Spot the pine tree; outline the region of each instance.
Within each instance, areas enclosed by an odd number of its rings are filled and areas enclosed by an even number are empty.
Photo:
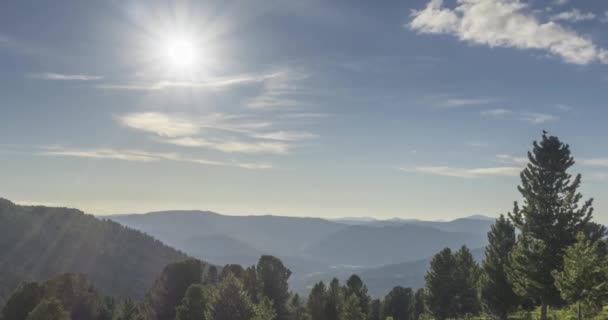
[[[416,291],[416,292],[414,296],[414,319],[416,320],[420,320],[425,311],[425,300],[424,302],[425,296],[424,290],[425,289],[421,288]]]
[[[564,249],[574,243],[577,232],[583,230],[592,217],[592,198],[581,204],[582,195],[577,191],[581,183],[581,174],[573,178],[568,169],[575,163],[568,146],[555,137],[544,134],[540,143],[534,142],[532,151],[528,153],[529,163],[521,174],[521,184],[518,188],[524,199],[523,207],[516,202],[510,216],[516,228],[520,230],[522,239],[526,241],[525,245],[518,245],[514,253],[521,256],[513,256],[509,276],[519,294],[536,298],[541,302],[541,320],[546,320],[547,305],[560,304],[560,298],[551,275],[551,270],[560,270],[562,266]],[[524,265],[517,265],[522,262],[533,261],[533,257],[542,259],[542,263],[535,262],[537,264],[530,273]]]
[[[134,302],[130,299],[126,299],[120,306],[114,318],[114,320],[136,320],[136,318],[138,314],[138,309],[136,303]]]
[[[517,307],[520,300],[509,281],[504,267],[509,263],[509,258],[512,250],[516,243],[515,228],[511,222],[502,215],[501,215],[492,226],[490,232],[488,232],[488,244],[485,250],[485,258],[482,264],[482,274],[480,287],[481,291],[481,298],[486,311],[502,320],[506,320],[510,311]]]
[[[273,307],[272,301],[266,297],[262,297],[261,302],[254,306],[254,316],[251,320],[275,320],[277,315]]]
[[[307,303],[307,308],[312,320],[327,320],[325,313],[327,301],[327,296],[326,287],[323,282],[319,282],[313,286],[308,298]]]
[[[176,320],[207,320],[206,316],[211,304],[212,297],[209,290],[201,285],[197,284],[192,284],[187,290],[181,304],[176,308]]]
[[[309,318],[306,308],[302,303],[299,295],[295,294],[292,298],[290,304],[290,320],[308,320]]]
[[[382,315],[382,303],[380,299],[373,299],[370,306],[370,311],[368,315],[368,320],[383,320]]]
[[[325,306],[325,312],[326,320],[340,320],[343,308],[344,300],[344,291],[340,284],[338,279],[334,278],[331,282],[328,288],[327,292],[327,296]]]
[[[31,311],[27,317],[27,320],[70,320],[70,315],[64,309],[60,301],[54,298],[44,299]]]
[[[356,294],[352,293],[345,298],[344,304],[340,319],[343,320],[366,320],[365,313],[361,310],[360,299]]]
[[[461,316],[474,315],[478,314],[480,310],[480,305],[477,292],[480,270],[478,265],[475,261],[470,251],[466,246],[462,246],[460,250],[455,253],[454,256],[457,266],[453,281],[453,285],[456,290],[456,294],[455,298],[457,305],[457,314]]]
[[[608,259],[600,255],[600,241],[592,242],[585,237],[584,233],[580,232],[577,237],[577,242],[568,248],[564,255],[564,260],[563,271],[555,271],[553,274],[555,279],[555,283],[563,298],[570,303],[577,305],[578,313],[578,319],[582,320],[583,312],[581,306],[584,303],[600,306],[608,299],[608,275],[605,268],[608,263]]]
[[[449,248],[445,248],[432,258],[429,269],[425,277],[426,306],[432,315],[438,320],[444,320],[448,318],[452,318],[457,316],[457,306],[454,298],[457,294],[454,287],[454,279],[457,268],[456,260]]]
[[[346,285],[346,295],[349,296],[353,294],[357,297],[361,311],[365,314],[369,314],[369,308],[370,298],[367,287],[363,282],[361,278],[357,275],[353,274],[348,278]]]
[[[223,279],[218,288],[213,305],[208,314],[209,320],[251,320],[255,314],[255,310],[254,306],[251,302],[248,295],[243,288],[242,284],[234,275],[230,273]]]
[[[265,255],[260,258],[257,267],[257,271],[258,291],[261,296],[269,298],[272,302],[277,315],[277,320],[288,320],[289,312],[287,305],[289,298],[289,292],[288,281],[291,274],[290,270],[284,266],[282,262],[276,257]]]
[[[409,320],[414,319],[414,299],[413,292],[411,288],[405,288],[398,286],[393,288],[385,298],[384,301],[384,316],[391,317],[395,320]]]

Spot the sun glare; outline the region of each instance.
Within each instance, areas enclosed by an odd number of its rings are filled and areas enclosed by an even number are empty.
[[[176,37],[169,40],[166,45],[166,55],[167,61],[171,67],[179,69],[191,68],[194,67],[199,59],[200,52],[192,40],[185,37]]]

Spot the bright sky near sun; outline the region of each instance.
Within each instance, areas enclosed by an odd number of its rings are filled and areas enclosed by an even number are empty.
[[[532,1],[499,0],[331,1],[56,1],[1,1],[0,10],[0,196],[17,202],[69,206],[97,214],[124,213],[171,209],[204,209],[229,214],[268,214],[323,217],[358,216],[446,219],[475,214],[495,215],[509,211],[519,197],[516,188],[527,151],[544,128],[570,144],[577,163],[573,171],[583,173],[583,194],[596,200],[596,219],[608,223],[608,125],[608,32],[608,4],[603,1],[544,0]]]

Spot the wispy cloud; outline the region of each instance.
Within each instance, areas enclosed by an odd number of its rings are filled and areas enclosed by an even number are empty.
[[[557,21],[564,21],[577,22],[590,20],[594,20],[596,17],[595,13],[589,12],[584,13],[577,9],[571,9],[573,10],[562,12],[560,13],[552,16],[551,19]]]
[[[558,120],[558,117],[551,114],[544,113],[530,112],[520,112],[502,108],[496,108],[498,109],[485,110],[480,112],[481,115],[489,117],[498,118],[517,120],[527,122],[531,124],[541,124],[549,122]]]
[[[528,163],[529,159],[526,157],[519,157],[507,154],[500,154],[496,156],[498,161],[501,163],[506,164],[515,164],[522,165],[522,166]]]
[[[494,47],[506,47],[510,48],[543,50],[561,58],[564,62],[583,65],[595,62],[608,63],[608,51],[599,47],[590,39],[553,21],[543,23],[528,10],[528,6],[523,2],[506,0],[459,0],[455,8],[444,7],[443,0],[430,0],[424,9],[412,12],[412,21],[408,24],[409,28],[420,33],[435,34],[450,34],[456,36],[462,41]]]
[[[232,76],[212,78],[200,81],[171,81],[167,80],[154,82],[128,83],[107,83],[98,85],[95,87],[101,89],[116,90],[149,91],[153,91],[184,88],[197,89],[206,89],[219,90],[235,86],[242,85],[260,83],[271,80],[276,77],[281,77],[280,73],[265,73],[263,74],[244,74]]]
[[[71,148],[60,146],[46,146],[36,153],[39,155],[50,156],[57,156],[83,158],[106,160],[116,160],[147,163],[163,161],[171,161],[191,163],[214,166],[223,166],[238,167],[248,169],[268,169],[272,168],[272,164],[260,163],[242,163],[235,161],[219,161],[186,156],[175,153],[150,152],[141,150],[131,149],[92,148]]]
[[[453,108],[471,106],[478,106],[489,105],[497,103],[503,100],[494,98],[480,97],[470,98],[448,98],[438,102],[437,106],[445,108]]]
[[[297,82],[307,78],[308,75],[299,70],[288,69],[279,72],[275,74],[276,76],[266,81],[262,92],[247,102],[247,107],[251,109],[264,110],[289,109],[302,103],[296,98],[302,91]]]
[[[576,159],[576,163],[587,166],[593,166],[608,167],[608,158],[583,158],[579,159]]]
[[[79,74],[66,74],[46,72],[47,73],[36,73],[28,74],[27,76],[32,79],[44,80],[63,81],[95,81],[99,80],[103,78],[102,76],[93,75]]]
[[[290,145],[285,143],[273,142],[252,142],[237,140],[210,140],[202,138],[188,137],[175,138],[157,139],[156,141],[186,147],[198,147],[210,149],[228,153],[259,154],[285,154],[289,153]]]
[[[240,116],[218,113],[201,116],[197,116],[182,114],[175,114],[155,112],[140,112],[138,113],[130,113],[119,116],[118,118],[122,124],[128,127],[146,132],[153,133],[165,137],[178,137],[195,135],[206,129],[210,129],[244,133],[250,133],[270,127],[272,123],[265,121],[255,121],[244,119]]]
[[[253,134],[253,137],[260,139],[272,140],[283,141],[298,141],[318,138],[318,135],[307,132],[282,131],[281,131],[274,132],[260,133]]]
[[[435,175],[463,178],[480,178],[486,176],[508,176],[506,177],[518,176],[521,170],[520,167],[507,166],[499,167],[464,168],[461,168],[446,166],[416,166],[411,168],[399,167],[398,170],[409,172],[421,173]]]

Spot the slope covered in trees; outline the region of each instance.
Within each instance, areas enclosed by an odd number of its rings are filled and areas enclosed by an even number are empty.
[[[164,266],[172,262],[187,259],[186,255],[167,246],[149,236],[111,221],[101,220],[74,209],[33,206],[20,206],[0,198],[0,294],[7,294],[23,280],[43,280],[62,273],[71,272],[85,274],[93,284],[103,292],[118,297],[141,297]]]

